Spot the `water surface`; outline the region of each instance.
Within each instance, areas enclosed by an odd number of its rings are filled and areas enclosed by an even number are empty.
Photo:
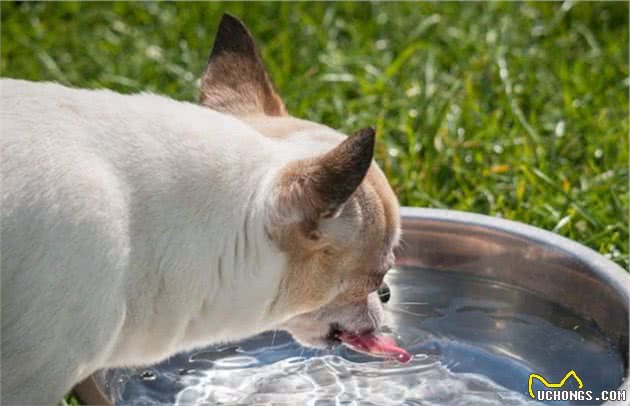
[[[574,369],[583,381],[585,390],[600,391],[618,388],[624,377],[621,356],[591,321],[579,317],[561,306],[523,290],[451,272],[400,268],[389,272],[387,279],[392,291],[392,299],[386,306],[387,328],[414,357],[408,364],[379,360],[342,347],[332,351],[311,350],[300,346],[284,332],[269,332],[236,344],[210,347],[190,354],[181,354],[153,367],[134,370],[111,370],[106,372],[110,384],[107,389],[118,404],[135,405],[166,403],[205,405],[247,405],[258,404],[291,405],[305,404],[314,405],[518,405],[534,403],[527,393],[529,373],[541,374],[550,382],[559,382],[569,370]],[[576,383],[569,381],[568,388],[577,388]],[[552,402],[557,406],[568,403]],[[542,388],[536,380],[535,388]]]

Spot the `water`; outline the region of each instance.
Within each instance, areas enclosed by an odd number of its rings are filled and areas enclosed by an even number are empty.
[[[615,389],[621,384],[624,370],[621,357],[592,322],[576,316],[563,307],[523,290],[478,279],[465,278],[456,273],[414,269],[391,270],[387,278],[393,298],[386,306],[389,330],[414,357],[410,363],[403,365],[370,357],[342,347],[331,352],[306,349],[298,345],[284,332],[269,332],[237,344],[211,347],[191,354],[180,354],[154,367],[132,370],[111,370],[106,372],[109,394],[119,404],[145,405],[159,403],[226,405],[247,405],[258,404],[291,405],[305,404],[316,405],[518,405],[534,403],[528,395],[528,378],[530,373],[537,373],[551,382],[559,382],[569,370],[574,369],[583,381],[585,390],[599,391]],[[577,388],[576,383],[570,380],[566,387]],[[536,381],[535,390],[543,387]],[[557,406],[568,403],[552,402]]]

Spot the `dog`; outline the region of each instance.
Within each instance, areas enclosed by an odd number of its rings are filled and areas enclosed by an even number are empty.
[[[36,404],[56,402],[74,386],[100,368],[149,365],[182,351],[246,338],[269,329],[287,330],[302,345],[325,348],[339,344],[341,334],[375,335],[383,322],[383,311],[377,291],[392,264],[400,236],[399,201],[373,158],[375,131],[367,127],[348,137],[327,126],[289,116],[268,74],[251,34],[237,18],[223,15],[201,83],[199,105],[151,94],[123,95],[107,90],[74,89],[56,84],[7,79],[1,81],[2,176],[1,247],[2,400],[4,404]]]

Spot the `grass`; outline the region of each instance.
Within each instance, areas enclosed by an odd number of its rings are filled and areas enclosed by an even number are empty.
[[[465,210],[526,222],[580,241],[628,268],[628,246],[628,3],[267,3],[144,3],[67,3],[47,4],[2,2],[1,67],[2,75],[33,80],[51,80],[82,87],[108,87],[126,93],[149,90],[184,100],[196,100],[198,82],[222,11],[230,11],[245,21],[258,40],[269,69],[291,113],[349,132],[373,124],[378,130],[377,160],[381,163],[403,204]]]
[[[509,218],[551,230],[594,248],[627,269],[630,264],[628,254],[628,3],[614,3],[246,3],[62,3],[2,3],[1,73],[5,76],[35,80],[52,80],[76,86],[111,88],[126,93],[150,90],[183,100],[196,100],[198,82],[222,11],[229,11],[243,19],[257,38],[270,72],[291,113],[349,132],[373,124],[378,132],[377,156],[403,204],[464,210]]]
[[[270,72],[291,113],[350,132],[373,124],[379,133],[377,156],[403,204],[464,210],[517,220],[550,230],[586,244],[628,269],[628,128],[628,3],[270,3],[165,3],[66,3],[46,4],[1,2],[1,75],[34,80],[52,80],[75,86],[111,88],[126,93],[150,90],[183,100],[196,100],[198,83],[222,11],[230,11],[243,19],[257,38]]]

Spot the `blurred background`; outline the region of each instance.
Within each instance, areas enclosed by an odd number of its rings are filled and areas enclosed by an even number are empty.
[[[198,86],[221,14],[227,10],[242,19],[256,37],[269,70],[292,115],[324,123],[348,133],[371,124],[378,132],[377,157],[404,205],[458,209],[508,218],[536,225],[582,242],[628,268],[628,118],[628,3],[562,2],[546,3],[374,3],[53,3],[1,2],[1,76],[52,81],[79,87],[111,88],[124,93],[151,91],[189,102],[197,99]]]

